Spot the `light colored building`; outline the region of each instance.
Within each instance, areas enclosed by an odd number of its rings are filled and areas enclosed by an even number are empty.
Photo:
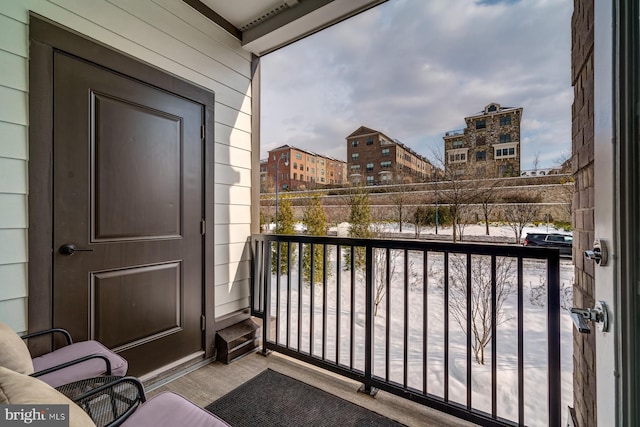
[[[469,177],[489,177],[520,176],[521,139],[520,126],[523,108],[513,107],[504,107],[496,103],[491,103],[485,107],[483,111],[465,118],[466,128],[446,132],[443,138],[445,154],[445,170],[452,175]]]
[[[362,126],[347,137],[347,157],[349,181],[354,184],[364,184],[368,185],[381,184],[389,184],[403,182],[418,182],[430,180],[434,173],[434,169],[430,161],[396,139],[391,138],[379,131]]]

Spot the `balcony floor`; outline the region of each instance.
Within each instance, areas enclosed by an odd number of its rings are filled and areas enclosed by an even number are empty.
[[[357,392],[360,384],[354,381],[273,352],[267,358],[256,352],[228,365],[217,362],[212,363],[161,386],[148,393],[149,397],[162,391],[171,391],[181,394],[199,406],[204,407],[252,378],[268,368],[311,385],[409,426],[471,426],[475,425],[413,402],[382,391],[373,398]]]

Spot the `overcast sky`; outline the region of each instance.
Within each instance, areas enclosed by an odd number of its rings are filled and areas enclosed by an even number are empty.
[[[571,152],[571,106],[573,95],[570,79],[570,29],[572,2],[567,0],[390,0],[388,2],[262,58],[261,99],[261,158],[266,158],[268,150],[286,144],[346,160],[346,137],[362,125],[381,131],[391,138],[396,138],[426,157],[433,160],[435,152],[442,152],[444,132],[465,127],[464,117],[480,112],[488,103],[497,102],[503,106],[524,107],[521,129],[522,169],[532,169],[535,155],[539,156],[539,167],[552,167]]]

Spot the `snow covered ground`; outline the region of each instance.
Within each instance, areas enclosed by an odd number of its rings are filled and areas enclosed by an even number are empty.
[[[523,228],[522,239],[529,233],[557,233],[570,235],[573,234],[562,229],[558,229],[552,224],[541,224],[539,225],[528,225]],[[490,236],[515,237],[513,229],[505,224],[490,224]],[[464,227],[464,235],[469,236],[481,236],[486,234],[486,228],[482,222],[477,224],[469,224]],[[399,228],[398,223],[380,223],[372,225],[375,230],[385,233],[399,233]],[[415,225],[404,222],[402,233],[412,238],[415,234]],[[445,235],[452,235],[453,229],[451,226],[438,226],[438,234]],[[420,232],[421,236],[431,234],[435,234],[435,227],[421,227]],[[329,232],[337,232],[339,226],[334,226],[329,228]],[[300,223],[295,227],[299,231],[304,231],[304,226]],[[347,228],[349,223],[344,223]]]
[[[422,254],[410,253],[409,270],[408,311],[405,315],[404,274],[404,263],[400,256],[394,262],[390,293],[390,306],[386,307],[386,296],[382,299],[374,323],[374,375],[402,384],[404,380],[404,322],[407,317],[408,343],[408,385],[419,390],[423,388],[423,370],[426,365],[427,392],[437,396],[444,396],[446,362],[449,370],[448,389],[449,400],[466,405],[467,375],[466,333],[453,317],[450,300],[449,325],[444,325],[443,256],[429,254],[427,298],[427,332],[423,331],[423,287]],[[525,421],[527,425],[547,425],[547,338],[545,296],[538,293],[547,291],[541,284],[546,276],[546,263],[528,259],[524,264],[524,351]],[[322,357],[323,334],[328,344],[324,350],[326,358],[348,366],[350,361],[351,271],[340,271],[341,289],[337,290],[335,265],[336,255],[334,247],[327,256],[334,272],[327,279],[327,329],[323,332],[323,286],[314,286],[313,323],[313,354]],[[497,326],[497,396],[498,416],[517,421],[518,408],[517,335],[517,297],[514,291],[505,299],[502,309],[506,319]],[[301,321],[302,340],[299,348],[305,352],[310,352],[311,286],[306,281],[299,290],[297,266],[291,271],[291,295],[286,294],[287,276],[281,276],[280,309],[280,343],[286,343],[286,330],[287,303],[291,304],[290,346],[298,349],[298,293],[302,292]],[[485,348],[485,365],[479,364],[472,358],[472,405],[474,409],[491,412],[491,343]],[[562,408],[572,403],[572,319],[566,309],[561,311],[561,360]],[[354,368],[364,370],[365,289],[363,277],[358,274],[354,288],[355,293]],[[571,260],[561,260],[561,286],[569,291],[573,282],[574,269]],[[492,227],[491,235],[514,235],[510,227]],[[464,232],[484,234],[484,225],[470,225]],[[444,361],[446,328],[449,334],[449,360]],[[524,232],[547,232],[545,226],[527,227]],[[272,295],[272,315],[276,315],[276,291]],[[389,371],[387,374],[385,356],[388,347],[389,351]],[[397,225],[391,224],[387,230],[397,233]],[[450,233],[451,228],[440,228],[439,233]],[[413,235],[414,230],[408,227],[402,231]],[[426,354],[422,351],[425,337],[427,346]],[[565,295],[566,300],[570,306],[571,296]],[[481,262],[480,257],[474,258],[472,262]],[[338,340],[341,352],[336,354]],[[562,232],[550,227],[549,232]],[[336,329],[339,315],[340,329]],[[276,283],[274,274],[272,284]]]

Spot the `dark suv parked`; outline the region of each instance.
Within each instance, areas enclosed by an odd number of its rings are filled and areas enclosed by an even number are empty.
[[[524,246],[540,246],[560,249],[560,256],[572,256],[572,236],[556,233],[528,233],[524,241]]]

